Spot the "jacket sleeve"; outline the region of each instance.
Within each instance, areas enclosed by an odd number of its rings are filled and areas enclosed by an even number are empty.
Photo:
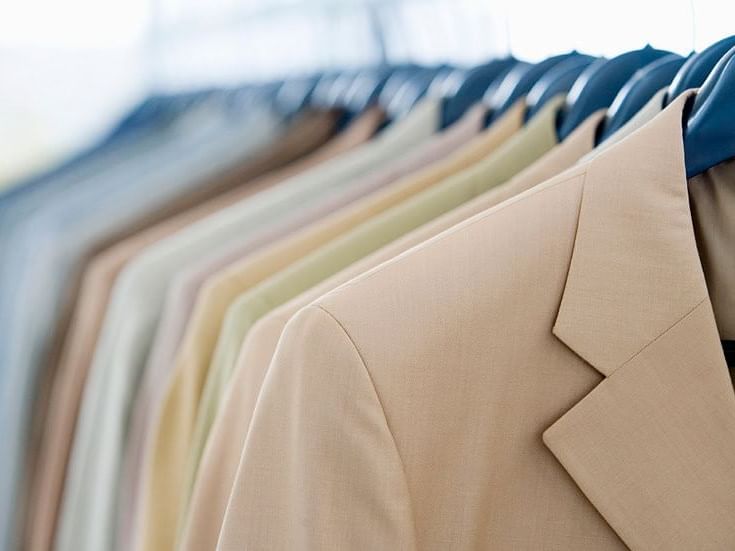
[[[338,321],[319,306],[310,306],[295,316],[285,328],[262,389],[247,438],[219,540],[218,550],[415,550],[413,520],[404,469],[382,407],[366,367],[353,341]]]

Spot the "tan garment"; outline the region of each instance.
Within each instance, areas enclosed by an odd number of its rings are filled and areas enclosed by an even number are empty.
[[[645,126],[603,154],[470,219],[329,293],[296,315],[285,328],[259,396],[218,546],[221,551],[248,549],[547,549],[722,550],[735,548],[735,396],[724,359],[696,245],[682,152],[682,112],[688,93]]]
[[[228,393],[210,436],[197,480],[188,518],[184,531],[181,549],[189,551],[213,548],[217,540],[221,523],[233,483],[242,448],[262,382],[273,355],[278,339],[288,319],[300,309],[339,285],[487,208],[523,191],[569,167],[594,146],[595,131],[604,114],[602,110],[592,116],[562,144],[555,147],[540,159],[507,182],[411,233],[352,266],[274,311],[255,325],[244,341]]]
[[[85,272],[79,297],[58,362],[56,366],[36,474],[32,480],[31,503],[26,525],[26,548],[30,550],[46,550],[51,548],[65,472],[81,393],[109,296],[115,278],[126,262],[147,246],[210,213],[276,183],[282,179],[350,149],[369,139],[383,118],[381,109],[373,109],[337,137],[306,157],[276,172],[252,181],[249,174],[254,177],[273,166],[282,165],[302,156],[325,141],[334,130],[335,115],[310,117],[296,123],[291,131],[261,158],[248,172],[243,165],[238,174],[243,177],[239,184],[247,184],[137,234],[96,256]]]

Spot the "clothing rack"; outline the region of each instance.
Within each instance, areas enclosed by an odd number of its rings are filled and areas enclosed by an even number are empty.
[[[735,254],[735,34],[682,54],[652,42],[606,56],[570,48],[536,60],[505,51],[473,61],[396,55],[395,28],[402,26],[401,8],[426,9],[421,1],[398,4],[355,2],[365,19],[321,40],[354,33],[355,58],[335,40],[329,62],[256,69],[235,84],[151,93],[95,143],[50,170],[0,184],[0,551],[475,550],[535,549],[670,551],[735,549],[735,364]],[[257,16],[261,34],[246,38],[266,50],[293,31],[285,5]],[[344,7],[331,1],[319,4],[323,23]],[[200,14],[193,13],[179,27],[196,37]],[[167,27],[164,4],[160,4],[160,26]]]

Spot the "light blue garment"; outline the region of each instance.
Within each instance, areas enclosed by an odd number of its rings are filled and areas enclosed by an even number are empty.
[[[210,177],[244,160],[260,148],[272,142],[283,130],[282,120],[267,108],[254,108],[240,114],[218,99],[196,105],[162,129],[126,132],[115,146],[52,183],[30,187],[15,199],[0,203],[0,262],[4,267],[0,275],[0,430],[5,440],[0,459],[0,543],[8,542],[4,549],[16,549],[14,529],[18,484],[24,480],[25,450],[36,380],[40,372],[70,282],[80,267],[80,263],[96,244],[163,206],[175,198],[198,187]]]
[[[147,125],[138,119],[133,130],[124,132],[90,152],[81,159],[75,160],[44,178],[38,178],[17,187],[0,197],[0,264],[3,268],[0,272],[0,331],[0,342],[5,342],[9,337],[6,332],[14,323],[11,288],[18,279],[18,273],[12,263],[12,259],[23,246],[16,239],[23,224],[32,219],[38,211],[62,197],[68,197],[81,187],[92,184],[114,168],[119,168],[147,150],[164,141],[171,130],[170,121],[157,117],[161,112],[151,112]],[[0,373],[0,397],[5,396],[4,384],[6,379],[5,372],[11,368],[7,358],[8,347],[0,347],[0,366],[4,367]],[[4,487],[0,483],[0,496],[5,494],[1,491]],[[150,109],[140,109],[138,115]]]
[[[21,469],[25,460],[22,454],[24,449],[27,412],[19,411],[19,395],[22,389],[14,389],[10,380],[17,377],[16,371],[29,371],[30,367],[10,362],[10,349],[11,329],[14,324],[12,286],[5,285],[21,276],[10,261],[16,229],[23,220],[29,217],[47,201],[51,201],[61,193],[70,193],[82,182],[134,155],[150,134],[160,134],[162,129],[155,126],[139,129],[103,145],[95,150],[43,178],[34,179],[11,190],[0,198],[0,293],[0,430],[9,430],[0,459],[0,550],[18,549],[19,521],[18,515],[24,505],[17,502],[18,496],[17,492],[18,484],[25,482]]]
[[[35,187],[55,186],[60,178],[67,178],[81,169],[85,169],[87,163],[99,160],[100,156],[136,143],[145,133],[163,130],[166,125],[191,108],[213,96],[214,91],[202,91],[190,93],[162,96],[151,96],[142,102],[115,124],[109,132],[92,145],[74,155],[60,164],[43,173],[21,181],[8,188],[0,190],[0,203],[8,200],[13,201]]]

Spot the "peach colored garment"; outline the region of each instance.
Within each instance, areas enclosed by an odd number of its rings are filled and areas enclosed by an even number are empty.
[[[81,392],[111,287],[116,275],[125,263],[147,245],[174,232],[181,227],[211,212],[270,185],[276,181],[266,178],[234,190],[180,215],[165,221],[99,254],[90,264],[84,275],[79,301],[73,315],[58,363],[49,402],[49,409],[36,475],[32,480],[31,503],[25,534],[27,550],[46,550],[51,548],[66,464]],[[335,115],[306,118],[296,123],[290,133],[249,168],[244,166],[232,172],[228,178],[241,184],[271,168],[292,161],[322,143],[334,130]],[[347,147],[367,139],[382,118],[378,110],[367,113],[364,123],[356,127],[357,132],[349,131],[322,148],[326,151],[333,149],[337,155],[341,149],[340,143]],[[287,168],[284,177],[293,168]]]
[[[214,548],[234,480],[242,448],[262,382],[285,324],[297,311],[339,285],[497,203],[522,192],[569,167],[593,147],[595,131],[604,113],[598,112],[587,120],[565,141],[506,183],[488,192],[385,247],[274,311],[256,324],[245,339],[227,395],[210,434],[194,489],[188,518],[183,531],[181,550],[189,551]]]
[[[224,551],[247,549],[385,549],[418,550],[471,549],[660,550],[675,551],[732,549],[735,544],[735,395],[725,361],[696,239],[708,239],[692,217],[682,143],[682,113],[690,93],[674,100],[658,117],[604,153],[450,229],[323,296],[292,318],[283,332],[256,404],[217,549]],[[734,174],[718,175],[731,184]]]

